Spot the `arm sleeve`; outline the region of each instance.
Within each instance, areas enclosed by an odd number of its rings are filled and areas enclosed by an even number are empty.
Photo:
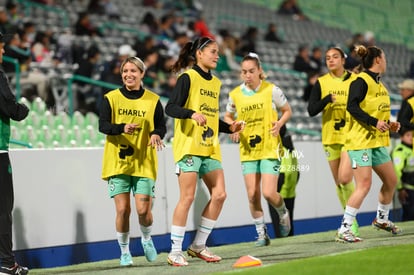
[[[153,130],[150,134],[150,136],[154,134],[158,135],[163,139],[166,133],[166,122],[165,120],[163,107],[160,101],[158,100],[156,107],[156,109],[154,115],[154,132]]]
[[[321,88],[320,84],[318,80],[312,88],[310,95],[307,109],[308,113],[311,117],[315,116],[323,110],[326,106],[328,104],[332,102],[332,98],[330,94],[321,99]]]
[[[101,106],[99,120],[99,131],[104,134],[109,135],[119,135],[123,133],[124,131],[125,123],[119,124],[112,124],[111,121],[111,115],[112,111],[108,100],[105,96]]]
[[[2,70],[0,73],[0,114],[5,117],[9,118],[16,121],[20,121],[27,117],[29,110],[27,106],[23,104],[17,103],[15,97],[10,88],[8,80],[4,72]]]
[[[401,126],[407,128],[411,130],[414,130],[414,123],[411,122],[411,118],[413,118],[413,111],[410,105],[406,100],[404,100],[401,105],[400,111],[398,113],[397,121],[400,122]]]
[[[183,108],[188,98],[190,86],[190,79],[187,73],[183,73],[177,80],[176,86],[174,88],[165,109],[166,114],[171,117],[175,118],[184,119],[190,118],[195,111],[190,109]]]
[[[219,122],[219,132],[226,133],[230,134],[233,133],[230,129],[230,124],[229,124],[224,121],[220,119]]]
[[[361,78],[358,78],[352,82],[349,89],[349,94],[347,104],[347,110],[355,119],[368,125],[376,127],[378,120],[377,118],[371,116],[360,108],[360,103],[365,97],[368,91],[368,87],[365,81]]]

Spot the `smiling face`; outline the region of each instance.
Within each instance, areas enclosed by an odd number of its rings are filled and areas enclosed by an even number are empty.
[[[122,67],[121,75],[124,84],[128,90],[139,90],[141,85],[141,82],[144,76],[144,72],[135,64],[131,62],[126,62]]]
[[[207,72],[208,71],[216,68],[219,57],[219,49],[218,45],[215,41],[211,41],[210,43],[198,50],[197,50],[196,54],[197,60],[197,64],[202,70]]]

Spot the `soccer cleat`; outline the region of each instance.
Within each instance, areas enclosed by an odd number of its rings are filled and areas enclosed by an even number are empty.
[[[336,242],[346,243],[350,243],[361,242],[362,240],[362,239],[354,235],[352,231],[349,229],[342,233],[337,232],[335,239]]]
[[[280,233],[282,237],[287,237],[289,234],[291,229],[290,220],[289,212],[287,209],[286,212],[281,218],[280,221]]]
[[[360,237],[359,228],[359,226],[356,220],[355,219],[351,226],[351,230],[353,234],[357,237]]]
[[[192,257],[197,257],[207,262],[218,262],[222,259],[221,257],[216,255],[209,250],[207,246],[205,246],[199,249],[196,248],[192,245],[190,245],[190,246],[187,250],[188,255]]]
[[[264,232],[263,234],[259,234],[259,236],[255,244],[255,246],[259,247],[266,246],[270,245],[270,238],[267,233],[266,227],[264,227]]]
[[[146,241],[142,239],[141,238],[141,243],[143,247],[144,253],[147,260],[147,261],[152,262],[156,260],[157,256],[157,252],[152,240],[153,239]]]
[[[27,267],[25,267],[21,266],[16,263],[15,264],[13,267],[5,267],[1,266],[0,269],[0,274],[9,275],[9,274],[24,275],[29,273],[29,271]]]
[[[181,251],[179,252],[170,252],[168,255],[167,260],[168,264],[179,267],[182,266],[187,266],[188,264],[188,263],[185,257]]]
[[[130,253],[125,253],[121,255],[120,260],[120,265],[123,266],[129,266],[133,264],[132,257]]]
[[[372,223],[372,226],[376,228],[378,230],[384,230],[388,232],[390,232],[394,235],[401,234],[402,232],[402,230],[392,222],[388,220],[382,223],[380,221],[379,223],[376,217]]]

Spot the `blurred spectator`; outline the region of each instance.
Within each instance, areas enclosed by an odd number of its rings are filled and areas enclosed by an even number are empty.
[[[42,64],[43,65],[48,65],[48,66],[52,65],[52,55],[50,41],[50,34],[42,31],[38,31],[36,34],[34,42],[31,48],[32,56],[33,54],[33,59],[34,61]]]
[[[90,20],[89,14],[86,12],[80,12],[77,20],[75,24],[75,34],[81,36],[85,35],[86,36],[102,36],[98,29],[94,26]]]
[[[121,63],[128,57],[132,56],[136,56],[136,54],[135,50],[133,50],[131,46],[127,44],[124,44],[119,47],[117,56],[115,58],[104,64],[103,70],[101,74],[100,80],[121,86],[123,85],[123,82],[121,77],[120,68]]]
[[[409,78],[413,78],[414,80],[414,61],[413,59],[410,63],[410,65],[407,75]]]
[[[50,88],[49,84],[49,80],[46,74],[41,71],[37,69],[32,69],[31,66],[32,56],[30,48],[26,47],[21,41],[20,36],[17,32],[8,42],[5,47],[5,55],[9,56],[18,60],[19,61],[21,74],[20,75],[20,82],[22,89],[22,95],[31,100],[38,96],[40,96],[45,102],[49,102]],[[10,80],[14,81],[14,74],[15,70],[13,64],[4,61],[3,65],[5,72],[10,76]]]
[[[264,40],[267,41],[273,42],[282,43],[283,41],[281,37],[279,37],[277,28],[276,24],[272,23],[269,23],[267,29],[267,31],[264,37]]]
[[[19,33],[15,33],[11,39],[7,42],[4,48],[5,52],[4,55],[16,59],[19,63],[19,67],[20,71],[26,72],[30,64],[31,60],[31,53],[30,48],[28,48],[23,45],[22,44]],[[2,65],[4,70],[8,76],[10,81],[15,81],[15,64],[7,62],[3,62]],[[32,92],[36,94],[36,91]]]
[[[170,56],[175,57],[173,58],[177,59],[181,49],[183,48],[186,43],[190,41],[186,33],[177,33],[174,38],[174,41],[170,42],[168,46],[167,55]]]
[[[241,68],[240,63],[236,61],[235,53],[237,46],[237,39],[232,35],[231,35],[229,31],[225,29],[221,29],[223,30],[219,30],[219,39],[216,40],[219,42],[219,59],[215,70],[218,72],[225,71],[235,71],[239,72]]]
[[[167,13],[161,17],[159,26],[159,30],[158,34],[159,34],[161,40],[165,39],[169,40],[173,40],[175,34],[173,26],[174,21],[174,17],[173,14],[169,13]]]
[[[166,80],[160,87],[160,96],[168,98],[170,97],[171,93],[176,85],[177,79],[176,74],[172,73],[171,73],[167,75],[167,79]]]
[[[414,80],[412,79],[405,79],[404,81],[398,84],[398,89],[399,87],[400,94],[403,100],[405,100],[413,96],[414,96]]]
[[[159,24],[158,20],[151,11],[147,11],[140,22],[140,30],[147,34],[158,34],[159,28]]]
[[[367,47],[376,45],[375,34],[371,31],[366,31],[364,34],[364,40],[363,45]]]
[[[75,81],[76,87],[76,104],[75,109],[78,110],[84,114],[91,112],[98,113],[100,100],[101,96],[101,89],[89,84],[82,81]],[[83,76],[94,79],[98,72],[98,66],[100,59],[100,52],[98,47],[92,44],[87,51],[87,55],[79,64],[78,68],[75,72],[75,74]]]
[[[291,17],[295,20],[309,20],[307,16],[304,15],[304,14],[298,5],[296,0],[284,0],[280,5],[278,10],[277,13],[281,15],[286,15],[293,16]]]
[[[146,7],[154,7],[152,8],[158,9],[162,8],[163,4],[162,5],[162,1],[154,0],[142,0],[142,5]]]
[[[67,28],[62,31],[58,36],[57,41],[57,45],[55,57],[58,61],[67,64],[71,64],[75,63],[74,50],[73,44],[74,38],[69,28]]]
[[[238,48],[236,51],[236,55],[241,56],[246,56],[249,52],[257,53],[256,48],[256,42],[258,38],[258,34],[259,32],[257,28],[258,27],[251,26],[249,27],[248,27],[246,31],[241,37],[239,41]]]
[[[302,99],[306,102],[308,102],[312,89],[315,84],[317,80],[320,75],[321,74],[315,71],[311,71],[313,72],[308,73],[307,78],[307,82],[303,90],[303,94]]]
[[[357,45],[363,45],[364,43],[364,37],[362,33],[358,32],[356,33],[354,33],[351,38],[346,41],[345,42],[348,49],[348,52],[352,52],[354,49],[356,44]]]
[[[159,55],[158,50],[154,49],[147,53],[143,60],[146,68],[145,73],[143,80],[144,86],[154,89],[154,88],[158,88],[159,84],[158,79],[158,67]]]
[[[20,12],[19,6],[20,5],[12,1],[8,1],[6,5],[6,9],[8,14],[9,22],[14,26],[17,28],[21,28],[23,25],[23,19],[24,15]]]
[[[31,21],[27,21],[23,23],[23,30],[24,34],[21,35],[21,39],[24,44],[25,42],[27,47],[31,47],[33,45],[35,38],[37,30],[36,29],[36,24]]]
[[[137,39],[135,44],[133,48],[136,53],[137,57],[139,57],[142,61],[146,55],[155,48],[156,48],[156,43],[157,43],[154,37],[154,36],[149,35],[145,37],[143,41]]]
[[[103,6],[101,2],[103,1],[99,0],[90,0],[87,7],[87,12],[91,14],[97,14],[101,15],[105,14],[105,11]]]
[[[194,30],[196,35],[200,37],[208,37],[212,39],[216,38],[215,37],[213,33],[210,30],[206,22],[204,17],[203,17],[202,13],[199,13],[195,21],[194,22]]]
[[[321,48],[316,46],[312,48],[312,53],[310,57],[310,63],[313,70],[319,73],[322,73],[324,65],[323,64],[323,53]]]
[[[16,27],[9,18],[9,16],[5,8],[0,6],[0,32],[4,34],[14,33],[16,31]]]
[[[176,61],[176,58],[175,58],[171,56],[162,56],[160,55],[158,64],[159,63],[160,64],[157,73],[158,87],[159,85],[158,90],[157,92],[162,96],[168,97],[172,90],[168,90],[175,86],[169,86],[172,84],[171,81],[171,76],[175,78],[176,76],[177,75],[173,74],[171,70],[173,65]]]
[[[307,73],[307,74],[311,72],[317,71],[315,67],[311,64],[311,62],[309,54],[309,47],[306,45],[301,45],[300,47],[299,45],[297,56],[296,54],[295,59],[293,65],[293,69],[297,71]]]
[[[359,72],[361,68],[359,58],[357,54],[354,50],[355,49],[355,45],[359,45],[360,44],[356,44],[349,47],[350,51],[349,54],[346,55],[345,59],[345,63],[344,68],[349,71],[357,73],[359,73]]]
[[[114,2],[115,1],[109,0],[101,0],[103,5],[105,14],[108,15],[109,18],[119,20],[120,18],[120,14],[119,9]]]

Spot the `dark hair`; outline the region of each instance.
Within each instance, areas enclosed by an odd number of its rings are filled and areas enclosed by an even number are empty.
[[[366,47],[362,45],[356,45],[354,50],[359,57],[360,57],[363,68],[368,69],[372,67],[374,62],[375,57],[380,57],[383,52],[383,50],[375,46],[372,46]]]
[[[191,65],[196,63],[196,51],[198,50],[202,50],[208,45],[213,42],[215,42],[216,41],[208,37],[201,37],[192,42],[189,42],[184,45],[179,54],[179,56],[177,60],[172,67],[172,71],[175,72],[179,72],[181,69],[186,68]]]
[[[339,52],[342,58],[346,58],[346,54],[345,53],[340,47],[334,46],[329,48],[326,50],[326,53],[331,50],[335,50]]]

